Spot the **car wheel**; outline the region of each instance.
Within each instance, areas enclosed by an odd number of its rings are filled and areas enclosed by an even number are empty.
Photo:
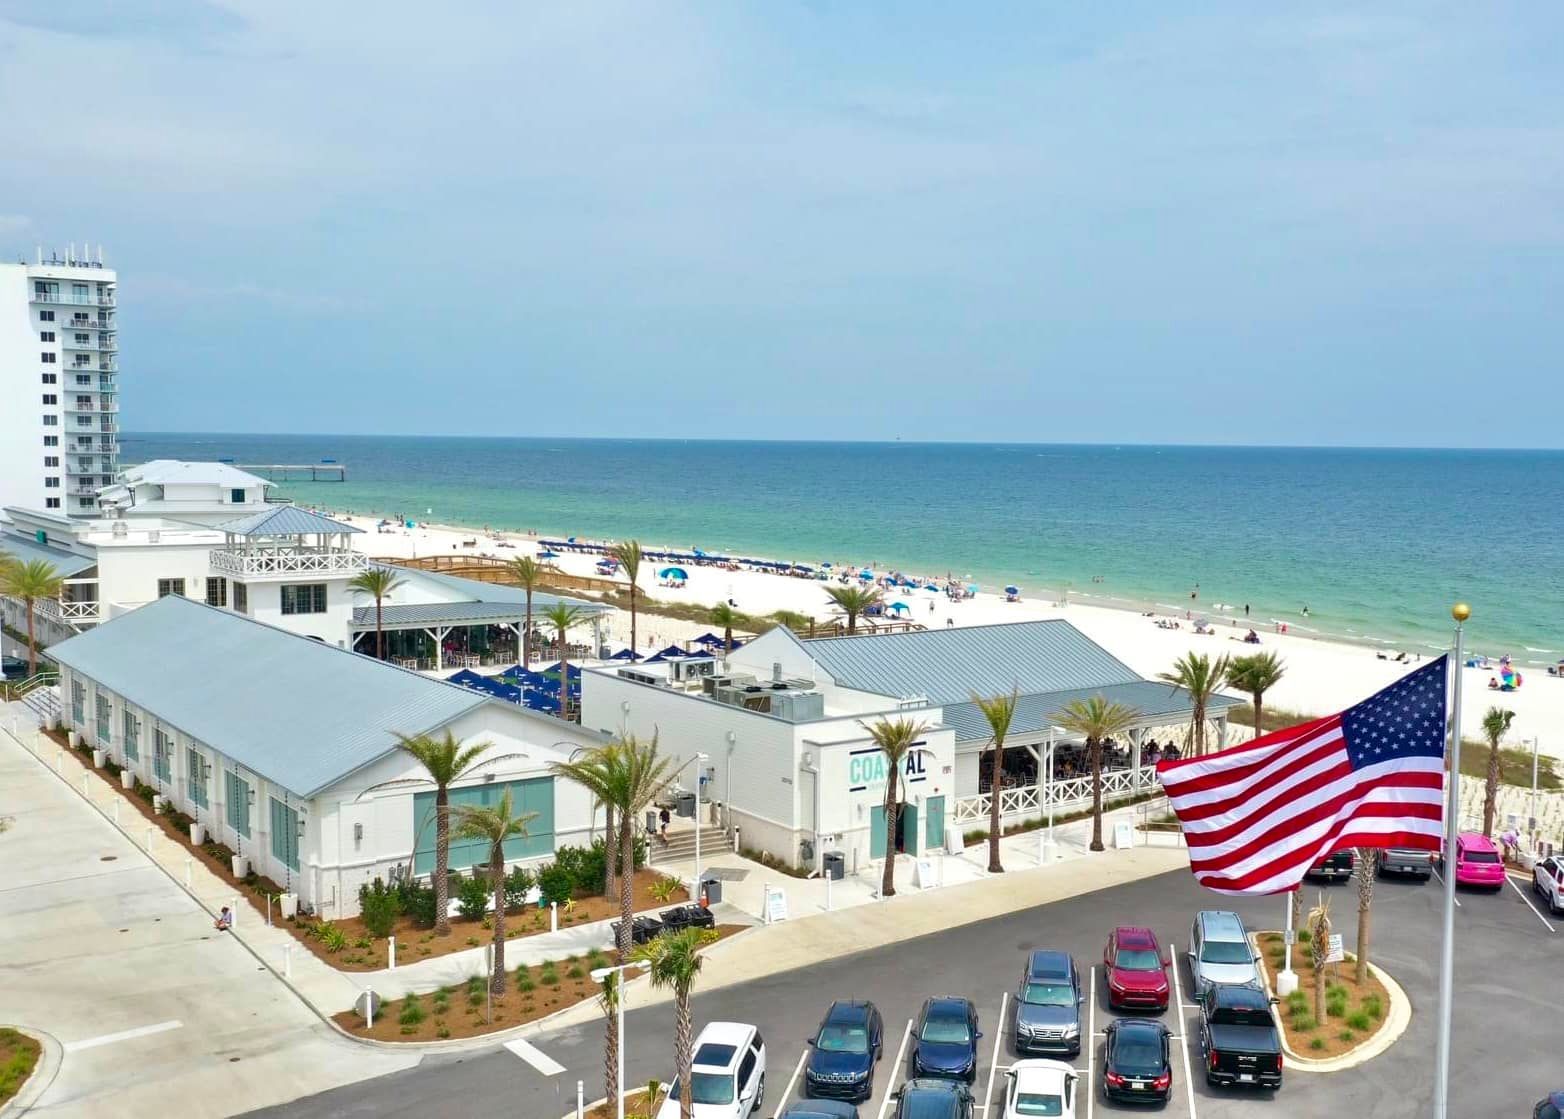
[[[765,1075],[763,1072],[760,1077],[757,1089],[756,1097],[751,1109],[752,1112],[760,1109],[765,1093]]]

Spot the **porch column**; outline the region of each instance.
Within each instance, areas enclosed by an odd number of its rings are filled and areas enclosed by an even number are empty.
[[[1219,751],[1225,749],[1227,740],[1228,722],[1228,718],[1225,711],[1217,720],[1217,748]],[[1260,733],[1257,727],[1256,734]]]
[[[435,648],[435,671],[443,671],[443,639],[449,634],[451,627],[442,628],[427,628],[422,631],[432,638]]]
[[[1141,786],[1142,752],[1142,744],[1145,732],[1144,728],[1134,728],[1129,733],[1132,748],[1131,752],[1132,792],[1138,792]]]
[[[602,626],[602,616],[599,612],[593,616],[592,623],[593,640],[592,659],[600,659],[603,641]]]

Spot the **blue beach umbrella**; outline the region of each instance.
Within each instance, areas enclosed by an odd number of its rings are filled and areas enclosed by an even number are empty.
[[[538,553],[538,557],[541,559],[547,559],[558,558],[558,554],[550,550],[545,550]]]
[[[898,601],[891,604],[889,609],[898,612],[910,612],[911,608],[906,602]]]
[[[1004,589],[1006,594],[1014,595],[1020,593],[1019,587],[1012,585],[1007,585]]]
[[[658,578],[683,581],[688,578],[686,571],[678,567],[668,567],[661,569],[658,573]]]

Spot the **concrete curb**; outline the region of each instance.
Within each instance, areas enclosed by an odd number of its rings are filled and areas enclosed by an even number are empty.
[[[1337,1072],[1356,1067],[1383,1054],[1398,1040],[1408,1027],[1411,1017],[1410,1001],[1399,984],[1371,961],[1367,969],[1385,988],[1390,1000],[1387,1014],[1379,1029],[1348,1053],[1333,1058],[1310,1058],[1297,1053],[1289,1044],[1284,1030],[1278,1029],[1285,1060],[1285,1067],[1298,1071],[1324,1073]],[[1259,937],[1263,935],[1281,935],[1279,929],[1250,933],[1255,947],[1259,952]],[[1265,969],[1267,993],[1276,997],[1269,978],[1269,969]]]
[[[60,1069],[63,1059],[63,1046],[51,1035],[45,1032],[17,1024],[10,1026],[40,1043],[41,1050],[38,1062],[18,1092],[0,1108],[0,1119],[17,1119],[29,1111],[52,1084]]]

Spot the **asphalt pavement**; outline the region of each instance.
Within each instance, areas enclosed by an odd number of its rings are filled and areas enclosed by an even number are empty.
[[[1108,1020],[1100,963],[1106,935],[1115,924],[1150,924],[1178,961],[1180,1008],[1162,1017],[1184,1047],[1174,1051],[1173,1097],[1163,1113],[1178,1119],[1214,1119],[1258,1115],[1372,1115],[1376,1119],[1424,1118],[1431,1110],[1439,925],[1439,884],[1384,880],[1375,888],[1373,959],[1403,985],[1414,1007],[1411,1025],[1387,1053],[1356,1069],[1327,1074],[1289,1070],[1280,1093],[1210,1088],[1201,1074],[1184,952],[1193,915],[1200,908],[1237,909],[1252,929],[1280,927],[1283,900],[1226,898],[1202,890],[1184,870],[928,935],[887,948],[854,953],[695,997],[695,1021],[734,1020],[758,1024],[769,1048],[764,1118],[776,1113],[822,1012],[835,997],[871,998],[885,1015],[886,1043],[871,1101],[859,1107],[863,1119],[890,1115],[885,1098],[906,1075],[897,1050],[909,1022],[929,994],[973,998],[980,1014],[980,1073],[974,1089],[985,1119],[1003,1114],[1003,1068],[1015,1058],[1009,1042],[1014,995],[1026,951],[1040,946],[1070,950],[1093,987],[1086,1008],[1095,1037],[1075,1065],[1090,1074],[1091,1098],[1078,1101],[1081,1117],[1118,1111],[1100,1095],[1100,1036]],[[1522,890],[1507,887],[1498,894],[1463,893],[1457,914],[1456,1015],[1453,1039],[1452,1116],[1526,1117],[1543,1091],[1564,1086],[1553,1027],[1564,998],[1563,933],[1543,923]],[[508,1114],[551,1119],[573,1108],[577,1079],[585,1080],[587,1099],[602,1096],[602,1025],[596,1023],[533,1037],[531,1044],[564,1069],[551,1077],[502,1048],[457,1058],[427,1057],[419,1067],[253,1113],[257,1116],[321,1119],[442,1114]],[[673,1008],[665,1004],[631,1012],[626,1018],[628,1083],[671,1078]],[[1319,891],[1332,898],[1336,928],[1352,946],[1356,933],[1356,886],[1305,886],[1310,903]]]

